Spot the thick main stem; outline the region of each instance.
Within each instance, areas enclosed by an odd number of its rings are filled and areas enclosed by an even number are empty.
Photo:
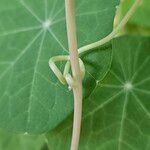
[[[68,43],[69,47],[70,59],[72,71],[74,86],[71,88],[73,88],[74,100],[74,117],[73,130],[72,137],[71,150],[76,150],[78,149],[80,134],[81,123],[82,109],[82,78],[79,64],[79,60],[77,48],[77,39],[76,32],[75,17],[74,0],[65,0],[66,14],[67,31],[68,37]]]

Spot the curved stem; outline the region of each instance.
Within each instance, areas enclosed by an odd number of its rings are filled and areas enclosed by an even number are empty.
[[[116,35],[126,24],[129,20],[130,18],[134,13],[137,8],[141,2],[143,0],[136,0],[130,9],[122,20],[116,28],[117,29],[115,29],[107,36],[101,40],[97,42],[84,46],[78,49],[78,53],[80,54],[87,51],[91,50],[104,44],[108,42],[113,39]]]
[[[77,40],[75,22],[75,15],[74,4],[74,0],[65,0],[66,15],[67,31],[68,37],[68,41],[70,57],[71,66],[73,78],[72,78],[74,85],[72,88],[73,88],[74,100],[74,115],[73,132],[72,137],[71,150],[78,150],[79,141],[80,135],[81,122],[82,110],[82,80],[80,67],[79,62],[79,60],[77,48]]]
[[[56,76],[62,84],[66,84],[66,82],[65,78],[61,72],[57,67],[55,64],[55,62],[62,61],[69,61],[70,57],[69,59],[69,56],[56,56],[52,57],[49,61],[49,66],[52,70]]]
[[[85,73],[85,66],[82,60],[79,58],[79,63],[82,77],[82,79],[84,79]],[[65,65],[64,71],[63,74],[64,77],[69,73],[71,65],[70,67],[70,61],[67,61]]]

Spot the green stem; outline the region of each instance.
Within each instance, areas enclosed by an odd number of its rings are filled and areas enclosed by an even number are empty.
[[[61,72],[55,64],[55,62],[62,61],[69,61],[69,56],[56,56],[52,57],[49,61],[49,65],[52,70],[56,76],[62,84],[66,84],[67,83],[65,78]]]

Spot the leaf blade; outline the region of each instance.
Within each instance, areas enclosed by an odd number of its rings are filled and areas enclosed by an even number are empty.
[[[97,84],[96,88],[90,96],[84,100],[83,117],[82,125],[81,140],[79,149],[82,150],[88,149],[115,150],[126,150],[135,149],[140,150],[149,148],[149,138],[150,132],[149,128],[150,120],[150,113],[149,100],[150,95],[149,78],[144,78],[150,76],[150,71],[147,69],[150,64],[150,37],[136,37],[124,36],[113,40],[113,60],[111,68],[109,72],[105,78]],[[70,144],[72,125],[70,117],[66,122],[59,126],[54,130],[50,132],[47,136],[50,147],[58,150],[62,147],[69,150]],[[56,141],[57,139],[58,146],[55,148]],[[143,63],[148,59],[147,64]],[[135,73],[138,71],[138,73],[135,78]]]
[[[1,43],[0,48],[0,76],[3,76],[0,80],[0,107],[2,111],[0,111],[0,126],[10,131],[19,132],[27,132],[37,134],[43,133],[55,127],[71,113],[73,109],[72,93],[65,87],[59,83],[48,66],[48,61],[50,57],[62,54],[68,54],[67,49],[67,40],[64,16],[64,2],[60,0],[55,2],[51,0],[47,3],[36,1],[33,2],[28,0],[21,1],[13,0],[9,3],[9,7],[7,8],[8,1],[1,0],[1,7],[7,7],[0,14],[1,27],[0,30],[0,39]],[[98,39],[103,37],[111,31],[116,8],[115,7],[119,4],[118,0],[113,0],[111,3],[107,0],[106,2],[95,0],[92,2],[89,1],[85,2],[83,1],[82,5],[80,6],[81,1],[77,1],[77,7],[82,7],[77,10],[77,24],[78,40],[79,46],[90,43]],[[111,60],[111,48],[108,48],[107,54],[103,53],[106,58],[104,62],[105,66],[101,65],[102,69],[102,74],[98,75],[98,79],[101,79],[109,69]],[[94,10],[101,8],[105,9],[105,11],[94,13],[89,11],[89,4],[94,5],[90,8]],[[99,21],[104,22],[106,18],[110,22],[100,24]],[[59,62],[58,66],[62,69],[63,64]],[[103,32],[98,35],[96,33],[100,32],[103,28]],[[9,62],[10,64],[3,65],[4,62]],[[111,12],[111,15],[108,15],[107,12]],[[81,13],[87,13],[82,16]],[[83,16],[87,18],[83,20]],[[93,32],[90,28],[94,28]],[[94,21],[96,21],[96,28]],[[53,12],[49,12],[50,9]],[[46,14],[48,18],[45,18]]]

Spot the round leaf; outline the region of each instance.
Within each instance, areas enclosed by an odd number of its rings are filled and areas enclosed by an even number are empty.
[[[41,0],[43,1],[35,0],[34,1],[28,0],[0,0],[0,76],[0,127],[5,128],[8,130],[18,132],[25,132],[37,134],[45,132],[55,127],[71,113],[73,109],[73,103],[72,92],[68,90],[68,88],[60,84],[48,66],[48,62],[50,57],[58,55],[68,54],[65,18],[64,1],[62,0]],[[113,23],[116,7],[118,4],[118,0],[95,0],[90,1],[88,0],[76,0],[76,15],[77,25],[78,43],[79,47],[96,41],[104,37],[112,31]],[[111,58],[111,51],[108,52],[103,52],[102,56],[106,57],[103,62],[101,70],[102,70],[101,77],[99,74],[98,79],[101,79],[109,69]],[[64,68],[63,63],[59,63],[57,67]],[[86,69],[89,73],[91,70]],[[100,57],[95,59],[102,58]]]
[[[149,70],[150,62],[150,38],[138,37],[132,37],[126,36],[118,38],[113,41],[113,60],[111,69],[103,81],[99,82],[92,93],[84,102],[83,116],[81,137],[79,150],[84,150],[89,149],[100,150],[146,150],[150,149],[150,127],[149,129],[150,121],[150,68]],[[61,150],[63,146],[64,150],[69,150],[71,141],[72,120],[68,118],[68,122],[63,123],[59,126],[47,136],[49,141],[50,148],[57,150]]]

